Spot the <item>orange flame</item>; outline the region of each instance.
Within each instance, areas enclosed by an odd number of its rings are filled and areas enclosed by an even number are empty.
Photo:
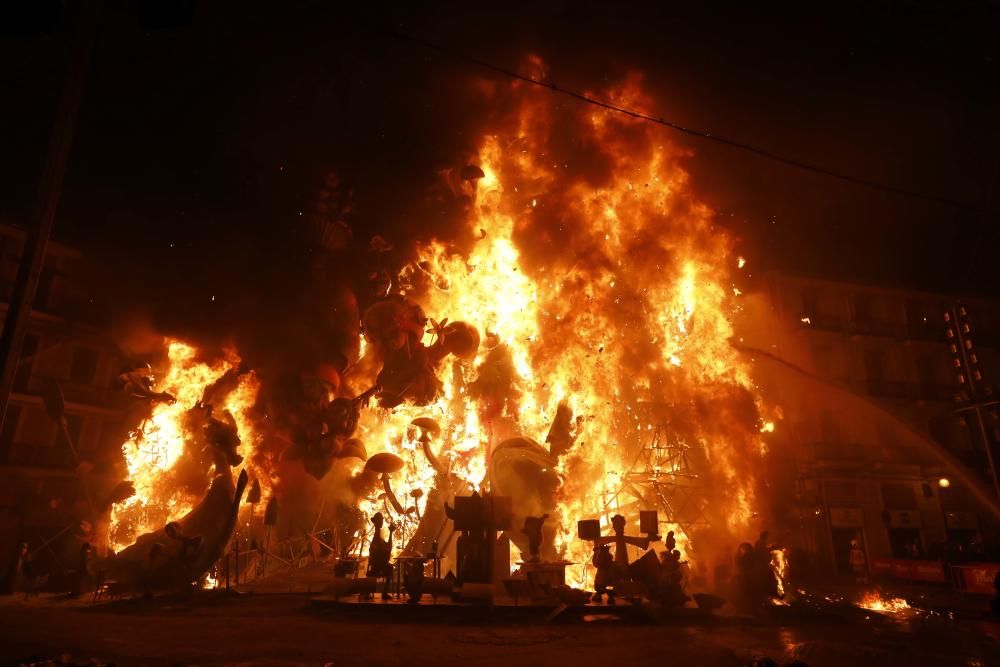
[[[157,390],[171,393],[176,399],[175,403],[156,402],[149,417],[144,419],[123,445],[122,450],[127,468],[127,478],[133,483],[136,493],[131,497],[113,506],[110,521],[111,548],[117,551],[132,543],[139,535],[160,528],[168,522],[179,519],[191,509],[198,500],[201,489],[193,489],[179,480],[185,459],[195,455],[187,447],[191,437],[184,424],[185,414],[203,399],[205,390],[240,362],[235,353],[211,363],[197,361],[197,348],[176,339],[166,339],[168,365],[165,375],[157,384]],[[236,420],[244,455],[255,446],[257,437],[247,414],[255,402],[259,383],[252,373],[240,378],[238,386],[226,397],[224,407]],[[202,479],[204,488],[209,479]]]
[[[606,528],[616,512],[634,519],[639,509],[658,509],[686,558],[698,553],[699,529],[662,502],[660,491],[682,476],[712,498],[694,498],[690,511],[724,534],[745,532],[757,509],[754,468],[766,451],[764,434],[775,430],[751,377],[750,363],[733,347],[733,318],[741,306],[730,270],[747,262],[735,254],[733,239],[714,222],[712,212],[691,195],[682,151],[664,142],[659,129],[602,109],[557,107],[550,93],[513,85],[507,92],[516,98],[516,110],[481,144],[477,162],[485,176],[465,186],[470,202],[465,236],[454,244],[435,239],[420,244],[417,261],[403,271],[401,291],[419,302],[433,319],[461,319],[474,325],[485,340],[474,360],[450,361],[438,369],[443,391],[431,405],[363,410],[358,431],[370,454],[389,450],[404,459],[404,468],[391,478],[395,495],[413,509],[398,516],[397,547],[413,536],[428,499],[436,478],[410,423],[416,417],[432,417],[443,427],[437,445],[450,470],[471,489],[487,488],[491,449],[507,437],[522,436],[543,442],[561,401],[574,413],[574,445],[553,463],[561,479],[550,524],[556,526],[555,548],[565,559],[581,565],[570,576],[578,586],[588,583],[591,544],[575,539],[575,520],[598,517]],[[169,342],[170,367],[159,389],[177,394],[176,405],[159,404],[123,447],[137,495],[116,508],[112,523],[116,544],[183,514],[196,499],[179,489],[171,472],[184,451],[183,415],[234,362],[196,363],[194,349],[178,341]],[[500,346],[510,355],[510,388],[494,396],[473,396],[468,388],[484,370],[490,347]],[[634,478],[658,427],[643,406],[653,403],[670,413],[666,437],[677,458],[649,463],[643,484],[661,485],[643,490]],[[256,395],[256,379],[250,379],[225,400],[246,443],[256,437],[247,411]],[[573,124],[574,140],[600,168],[597,176],[570,162],[572,151],[554,138],[565,122]],[[636,77],[608,95],[638,108],[649,104]],[[389,511],[388,501],[377,488],[358,501],[362,512]],[[347,377],[348,385],[361,385],[360,377]],[[701,463],[687,470],[689,457]]]
[[[787,569],[788,565],[786,549],[773,549],[771,553],[770,565],[775,578],[777,596],[779,600],[785,598],[787,587]]]
[[[858,606],[865,609],[885,614],[897,614],[911,609],[910,605],[905,599],[893,597],[886,597],[876,590],[865,594],[858,603]]]
[[[750,365],[733,346],[732,316],[739,310],[738,291],[733,289],[729,267],[746,261],[732,256],[732,238],[713,223],[711,211],[690,196],[687,175],[678,163],[683,153],[664,143],[659,131],[604,110],[588,111],[578,120],[579,142],[594,146],[609,175],[597,185],[560,161],[559,148],[548,143],[553,127],[551,96],[514,88],[520,99],[512,127],[483,139],[477,163],[485,174],[472,189],[466,251],[438,239],[422,244],[417,261],[403,274],[403,291],[419,302],[431,318],[465,319],[510,353],[517,396],[497,405],[484,405],[462,392],[481,369],[489,351],[482,345],[477,358],[443,373],[444,394],[428,408],[401,407],[391,412],[369,411],[362,419],[363,438],[403,457],[408,464],[398,484],[402,492],[431,483],[432,474],[406,425],[414,416],[430,415],[442,422],[453,445],[454,469],[475,488],[485,485],[488,452],[503,438],[518,434],[543,442],[559,402],[566,401],[578,418],[575,447],[557,462],[562,484],[558,494],[556,549],[571,562],[588,563],[591,544],[575,539],[575,520],[598,517],[606,527],[611,514],[656,508],[654,498],[630,490],[629,478],[653,428],[639,406],[648,400],[672,406],[680,416],[669,436],[676,447],[701,453],[711,471],[713,506],[699,507],[725,530],[745,530],[755,510],[753,463],[767,451],[762,436],[775,426],[759,417],[762,403],[751,377]],[[644,102],[637,79],[612,95]],[[671,523],[685,552],[690,547],[687,524]],[[375,496],[361,503],[369,514],[379,505]],[[583,585],[589,577],[584,565],[574,581]],[[666,480],[677,469],[656,471]]]

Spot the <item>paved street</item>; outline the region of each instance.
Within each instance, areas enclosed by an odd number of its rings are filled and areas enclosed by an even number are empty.
[[[705,617],[686,613],[648,625],[601,618],[601,608],[594,608],[591,620],[566,624],[495,622],[454,618],[445,624],[437,614],[435,623],[413,620],[402,624],[389,608],[360,615],[313,606],[306,595],[250,595],[235,599],[206,591],[188,600],[125,601],[96,605],[36,598],[26,601],[8,597],[0,601],[0,662],[6,665],[69,654],[74,662],[94,661],[124,665],[323,664],[346,665],[626,665],[630,664],[743,665],[766,656],[780,665],[799,660],[808,665],[1000,665],[1000,623],[971,610],[954,615],[912,612],[900,617],[886,616],[848,606],[774,608],[765,618]]]

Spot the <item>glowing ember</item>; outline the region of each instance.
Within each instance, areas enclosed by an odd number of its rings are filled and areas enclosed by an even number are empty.
[[[879,591],[873,591],[865,594],[857,604],[861,608],[885,614],[897,614],[911,609],[909,603],[905,600],[901,598],[889,597],[884,597]]]

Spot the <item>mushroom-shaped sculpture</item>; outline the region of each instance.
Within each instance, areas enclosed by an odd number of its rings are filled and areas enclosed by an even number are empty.
[[[413,499],[413,503],[412,507],[408,508],[407,513],[412,512],[416,514],[419,519],[420,517],[419,500],[424,494],[423,490],[419,487],[413,489],[409,492],[409,496]]]
[[[379,473],[384,475],[397,472],[403,468],[404,464],[403,459],[396,455],[388,452],[380,452],[368,458],[364,468],[365,472]]]
[[[411,425],[416,426],[421,432],[420,442],[424,442],[424,437],[431,439],[436,438],[440,433],[440,427],[434,419],[427,417],[420,417],[411,421]]]
[[[402,515],[405,511],[392,489],[389,477],[391,473],[397,472],[403,468],[405,462],[401,458],[394,454],[387,452],[381,452],[370,457],[366,462],[364,469],[365,473],[372,473],[381,474],[381,480],[386,494],[396,512]]]
[[[339,455],[342,458],[357,458],[363,461],[367,459],[367,453],[363,441],[358,438],[349,438],[344,443]]]
[[[430,444],[431,440],[440,434],[440,427],[436,421],[428,417],[421,417],[411,421],[411,425],[415,426],[420,429],[421,433],[418,440],[421,444],[423,451],[431,466],[440,474],[446,471],[430,448]]]

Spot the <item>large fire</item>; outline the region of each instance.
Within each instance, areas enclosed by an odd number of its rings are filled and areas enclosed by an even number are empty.
[[[163,378],[157,382],[157,389],[171,394],[176,401],[155,403],[150,416],[142,421],[122,447],[128,477],[135,489],[135,494],[112,507],[110,526],[111,548],[116,551],[132,543],[139,534],[160,528],[166,523],[180,518],[192,508],[203,492],[214,470],[196,469],[192,480],[186,473],[186,465],[198,455],[191,449],[197,438],[185,425],[185,415],[204,399],[206,390],[239,364],[239,358],[234,353],[210,363],[198,359],[196,347],[175,339],[167,339],[167,367]],[[255,403],[258,386],[255,376],[251,373],[240,377],[235,387],[225,394],[223,406],[235,419],[245,455],[254,446],[256,435],[247,413]]]
[[[650,402],[672,406],[670,438],[675,448],[696,450],[708,461],[700,472],[715,502],[698,508],[710,522],[740,532],[756,510],[752,462],[766,451],[761,433],[774,427],[761,419],[748,362],[733,348],[731,317],[739,307],[731,269],[745,260],[733,256],[731,237],[713,223],[711,211],[691,199],[686,174],[678,164],[683,154],[665,142],[659,131],[604,110],[580,109],[575,130],[608,170],[607,178],[596,184],[576,173],[554,141],[551,95],[515,85],[512,93],[521,98],[511,126],[485,138],[477,158],[484,175],[476,185],[467,227],[471,244],[429,240],[404,278],[404,288],[434,318],[459,317],[476,325],[489,341],[475,359],[442,371],[444,394],[430,407],[368,412],[364,417],[365,439],[402,456],[408,465],[399,489],[425,488],[433,476],[406,426],[414,415],[431,415],[444,423],[456,469],[472,488],[485,484],[487,453],[503,439],[517,434],[543,442],[561,401],[576,415],[576,444],[557,461],[559,477],[556,548],[568,561],[589,563],[590,545],[575,538],[575,520],[600,517],[605,527],[614,513],[626,514],[633,523],[638,509],[657,508],[657,499],[628,481],[655,428],[641,406]],[[490,368],[492,353],[499,348],[509,353],[512,385],[491,396],[469,390]],[[647,102],[635,80],[611,95],[633,107]],[[687,548],[686,525],[670,525]],[[578,584],[587,579],[587,566],[579,568]]]
[[[607,531],[612,515],[624,514],[634,532],[639,509],[658,509],[665,530],[674,530],[679,548],[697,563],[699,540],[733,544],[732,536],[745,535],[759,506],[754,469],[766,451],[763,434],[770,430],[748,361],[733,347],[733,317],[741,307],[733,273],[746,262],[735,255],[733,238],[714,222],[712,211],[692,197],[680,150],[668,143],[660,128],[596,107],[561,107],[551,93],[518,83],[497,91],[498,105],[515,101],[513,111],[497,119],[494,132],[484,138],[475,161],[483,175],[462,185],[470,202],[465,233],[459,239],[423,239],[413,262],[402,270],[392,288],[420,304],[431,320],[460,319],[475,326],[483,342],[473,359],[448,359],[436,370],[443,388],[430,405],[363,409],[358,431],[370,455],[386,450],[404,459],[404,469],[390,477],[394,493],[407,507],[398,513],[380,486],[362,493],[357,506],[367,517],[380,510],[398,525],[395,546],[402,549],[417,532],[438,474],[425,455],[412,419],[430,416],[442,426],[433,447],[459,484],[451,493],[490,489],[490,454],[500,442],[518,435],[543,444],[562,403],[572,441],[552,457],[556,506],[550,519],[557,555],[573,563],[572,582],[582,586],[592,578],[591,544],[575,538],[577,519],[598,518]],[[234,362],[194,363],[194,349],[174,340],[170,345],[170,368],[158,388],[176,394],[176,404],[159,404],[123,448],[137,496],[114,509],[114,543],[124,544],[138,532],[180,515],[195,499],[179,489],[170,471],[184,450],[182,416]],[[253,438],[249,412],[257,386],[249,375],[227,402],[245,440]],[[345,376],[340,395],[356,395],[373,383],[373,364],[362,359]],[[630,107],[651,107],[636,77],[606,96]],[[682,474],[688,487],[685,503],[671,496],[673,479]],[[651,445],[657,432],[672,457],[656,459]],[[363,464],[346,458],[341,464],[357,472]]]

